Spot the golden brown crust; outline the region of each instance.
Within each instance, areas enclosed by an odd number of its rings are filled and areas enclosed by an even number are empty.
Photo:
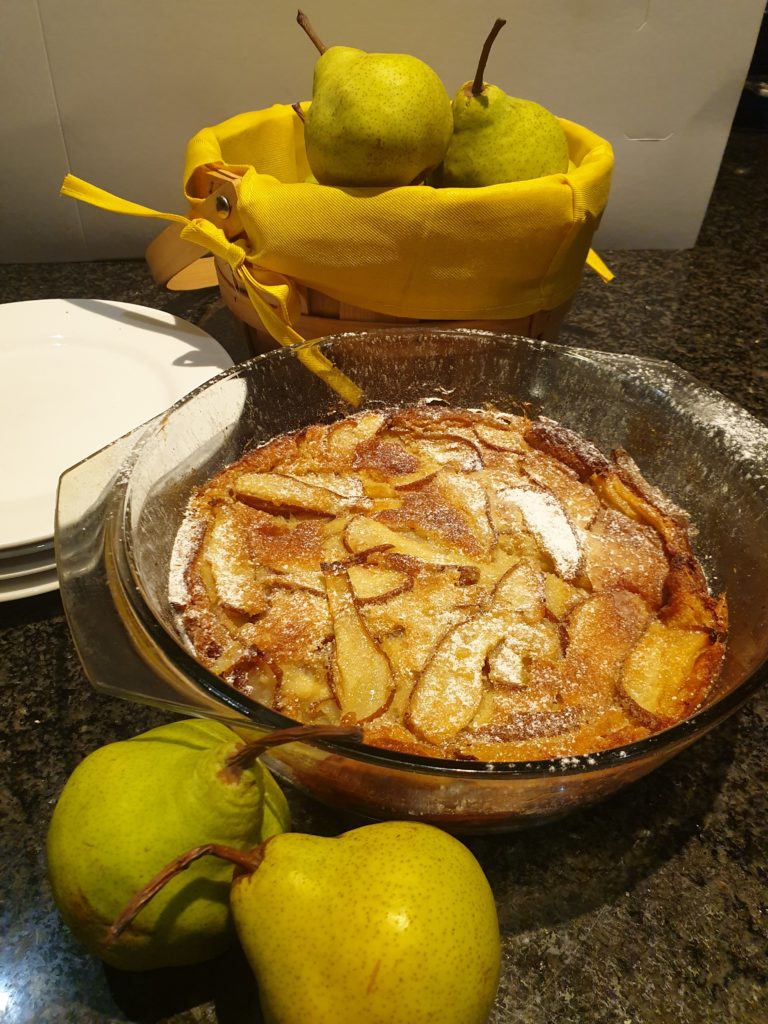
[[[690,544],[687,517],[644,479],[625,451],[608,458],[582,437],[556,423],[489,411],[421,406],[359,415],[275,439],[224,470],[193,495],[175,556],[171,590],[181,629],[198,660],[241,691],[304,722],[362,722],[367,742],[402,752],[488,761],[533,759],[591,753],[642,738],[691,714],[707,696],[722,663],[727,625],[726,599],[712,598]]]

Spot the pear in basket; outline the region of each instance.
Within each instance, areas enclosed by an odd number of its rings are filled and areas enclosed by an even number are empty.
[[[477,187],[530,179],[567,171],[569,163],[568,145],[564,131],[557,118],[544,107],[532,101],[509,96],[498,87],[484,83],[483,74],[493,41],[506,21],[498,18],[485,42],[474,81],[465,83],[453,100],[453,134],[444,160],[430,182],[436,186]]]
[[[405,185],[421,181],[444,158],[453,128],[450,100],[441,80],[427,64],[409,54],[369,53],[346,46],[325,47],[316,36],[304,14],[299,12],[298,21],[321,52],[314,71],[312,103],[306,115],[304,129],[307,158],[313,175],[320,184],[351,187],[385,187]]]

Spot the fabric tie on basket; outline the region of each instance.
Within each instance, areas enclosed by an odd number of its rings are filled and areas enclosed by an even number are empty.
[[[182,225],[180,236],[182,240],[192,242],[226,262],[246,290],[251,301],[273,336],[283,346],[296,346],[296,357],[312,372],[322,379],[345,400],[356,407],[363,396],[360,388],[339,371],[315,346],[306,342],[291,326],[299,313],[299,294],[294,282],[282,275],[262,270],[253,264],[247,250],[245,240],[230,241],[222,230],[206,219],[192,219],[176,214],[160,212],[120,198],[68,173],[61,187],[61,194],[87,202],[92,205],[118,213],[169,220]]]

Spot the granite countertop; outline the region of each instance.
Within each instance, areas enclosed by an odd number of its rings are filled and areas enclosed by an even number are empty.
[[[468,840],[489,876],[498,904],[504,942],[503,975],[491,1024],[767,1024],[768,1014],[766,878],[767,858],[768,693],[764,690],[734,717],[656,772],[598,806],[533,831]],[[94,693],[83,676],[57,593],[0,604],[0,753],[3,944],[0,948],[0,1020],[5,1024],[152,1022],[238,1024],[259,1019],[253,982],[239,954],[193,969],[126,975],[105,968],[75,946],[52,905],[45,873],[44,839],[52,807],[67,777],[80,759],[101,744],[133,735],[170,718],[158,711]],[[767,237],[768,148],[765,135],[732,135],[698,246],[685,252],[603,252],[618,277],[608,287],[587,273],[560,338],[563,343],[670,359],[768,421]],[[0,302],[64,296],[115,299],[166,309],[203,326],[238,359],[247,351],[216,290],[173,295],[154,287],[142,260],[0,268]],[[291,792],[296,827],[325,834],[341,832],[349,823]]]

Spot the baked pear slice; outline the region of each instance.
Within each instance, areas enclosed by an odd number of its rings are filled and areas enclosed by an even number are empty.
[[[706,632],[666,625],[656,620],[651,622],[645,633],[626,660],[620,684],[624,695],[629,699],[628,711],[642,723],[654,729],[663,728],[690,715],[700,703],[706,693],[715,668],[721,660],[721,652],[715,648]]]
[[[591,484],[607,503],[638,523],[650,525],[660,536],[670,568],[664,584],[665,603],[626,659],[619,688],[628,711],[642,724],[656,731],[688,717],[703,701],[722,662],[727,624],[727,610],[724,597],[712,598],[708,593],[704,574],[692,551],[685,521],[678,513],[657,507],[649,498],[653,496],[650,490],[640,490],[641,477],[624,480],[617,473],[595,475]]]
[[[579,576],[582,563],[582,550],[579,538],[562,506],[550,492],[528,487],[513,487],[503,486],[496,489],[494,496],[495,504],[519,509],[527,528],[551,560],[558,574],[567,581],[572,581]]]
[[[499,640],[499,623],[492,618],[481,615],[466,621],[446,636],[438,646],[419,679],[411,696],[407,719],[408,724],[415,734],[426,741],[440,745],[453,739],[474,717],[480,705],[484,692],[483,668],[489,653]]]
[[[327,488],[292,476],[275,473],[248,473],[240,476],[235,483],[236,494],[239,499],[273,511],[301,512],[332,517],[371,506],[368,498],[344,496]]]
[[[697,568],[682,563],[670,572],[667,582],[668,601],[660,611],[658,619],[651,622],[624,664],[620,687],[628,712],[643,725],[658,730],[688,717],[704,700],[721,665],[725,649],[724,639],[727,629],[727,612],[724,598],[714,599],[699,589]]]
[[[495,451],[510,452],[522,455],[527,447],[522,437],[522,429],[509,424],[506,428],[493,424],[479,422],[474,425],[474,432],[482,444]],[[527,422],[521,418],[519,424],[524,424]]]
[[[520,621],[531,621],[543,616],[543,588],[541,575],[527,565],[519,564],[513,568],[498,582],[489,608],[474,615],[444,636],[418,679],[412,692],[406,722],[414,733],[422,739],[438,745],[448,743],[475,718],[486,690],[485,669],[489,654]]]
[[[365,564],[351,564],[347,568],[355,599],[359,605],[386,601],[404,592],[412,587],[413,581],[411,577],[404,573],[394,569],[363,563]]]
[[[268,601],[265,583],[271,574],[267,568],[254,562],[238,526],[237,510],[224,505],[218,512],[209,530],[205,550],[205,561],[212,578],[218,603],[231,610],[248,615],[259,615],[267,609]]]
[[[395,682],[389,661],[370,635],[359,613],[352,585],[345,567],[337,563],[323,566],[326,593],[335,641],[332,687],[341,711],[342,721],[367,722],[383,713],[391,702],[395,689]]]
[[[564,662],[563,697],[567,702],[594,709],[611,700],[615,693],[626,659],[642,637],[651,618],[651,611],[640,596],[625,590],[619,589],[592,594],[574,607],[564,621],[566,653]]]
[[[338,421],[327,428],[326,445],[326,461],[332,466],[352,467],[358,446],[371,441],[379,433],[386,421],[386,417],[380,413],[371,411]]]
[[[399,532],[376,520],[358,515],[351,518],[346,525],[344,533],[344,545],[353,554],[369,551],[386,551],[411,557],[423,563],[438,565],[453,565],[474,564],[462,552],[435,544],[430,540]]]

